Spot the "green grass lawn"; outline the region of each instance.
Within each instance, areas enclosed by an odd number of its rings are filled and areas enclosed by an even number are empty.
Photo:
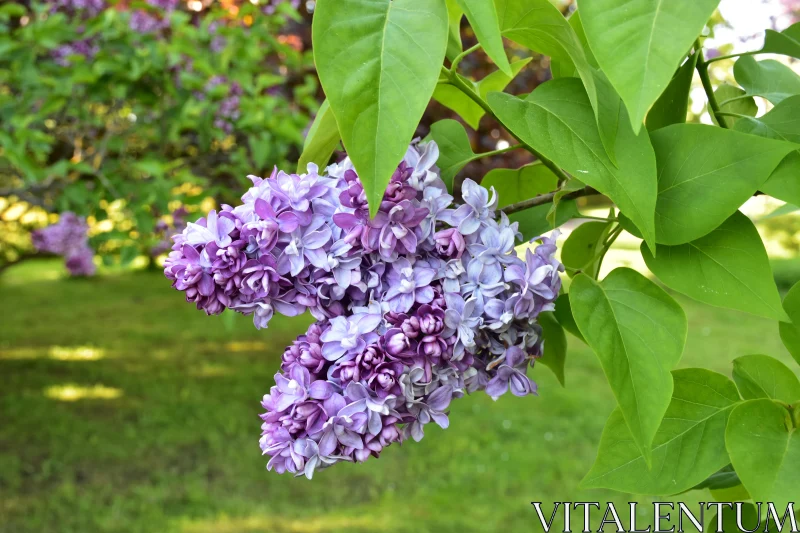
[[[35,263],[10,270],[0,283],[0,532],[295,532],[509,532],[541,530],[530,502],[575,501],[613,501],[627,509],[627,501],[649,502],[653,499],[605,491],[579,491],[578,483],[592,463],[600,432],[615,403],[593,353],[571,336],[565,390],[545,367],[537,367],[531,375],[539,384],[539,397],[504,397],[494,403],[482,393],[453,402],[449,430],[428,426],[423,442],[390,447],[380,458],[361,465],[343,464],[317,474],[313,481],[268,473],[259,449],[261,396],[270,389],[283,347],[306,326],[307,321],[276,318],[268,331],[256,331],[247,317],[207,317],[186,303],[159,273],[138,273],[81,280],[63,280],[52,263]],[[751,353],[766,353],[791,363],[778,337],[776,323],[739,313],[708,307],[676,295],[689,316],[689,337],[681,366],[703,366],[729,374],[732,358]],[[686,502],[708,501],[708,493],[694,492],[679,497]]]

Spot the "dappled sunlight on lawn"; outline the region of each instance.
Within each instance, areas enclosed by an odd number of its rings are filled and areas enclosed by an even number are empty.
[[[321,533],[329,531],[376,532],[392,530],[392,524],[388,517],[361,516],[318,515],[300,519],[294,519],[275,516],[252,516],[244,518],[235,518],[223,517],[209,520],[187,521],[182,522],[179,531],[184,533]]]
[[[4,349],[0,350],[0,359],[18,360],[25,359],[34,359],[45,358],[62,361],[95,361],[106,357],[106,350],[88,345],[86,346],[75,346],[71,347],[59,346],[51,346],[48,348],[24,347]]]
[[[44,395],[49,398],[61,401],[69,402],[88,399],[89,400],[111,400],[121,397],[124,392],[120,389],[101,385],[87,386],[83,386],[75,384],[63,384],[49,387],[45,389]]]

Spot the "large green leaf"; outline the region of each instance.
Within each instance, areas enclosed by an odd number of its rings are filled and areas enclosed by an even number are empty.
[[[795,205],[800,205],[800,152],[796,152],[791,153],[781,161],[765,183],[760,188],[761,191],[776,198]]]
[[[438,102],[456,112],[468,125],[477,130],[481,119],[485,113],[484,109],[459,89],[445,81],[438,83],[433,95]],[[489,92],[502,91],[520,71],[533,58],[527,58],[513,62],[511,65],[512,77],[499,70],[491,73],[478,82],[474,82],[461,76],[462,81],[473,88],[484,100]]]
[[[769,112],[758,118],[739,118],[735,125],[735,129],[744,133],[748,133],[774,139],[784,140],[800,144],[800,95],[789,97],[781,101]],[[792,203],[800,203],[800,152],[793,152],[783,159],[760,189],[764,192],[784,201]]]
[[[790,143],[758,137],[731,130],[699,124],[676,124],[653,132],[651,138],[658,162],[658,198],[656,210],[656,240],[663,244],[682,244],[706,235],[728,218],[764,183],[783,157],[798,147]]]
[[[716,8],[720,0],[580,0],[579,5],[582,15],[582,22],[591,48],[599,64],[626,105],[634,131],[638,132],[647,111],[668,85],[676,69]]]
[[[727,83],[723,83],[714,91],[714,95],[720,107],[720,111],[755,117],[758,112],[757,104],[752,96],[746,96],[747,93],[742,89],[733,85]],[[741,117],[724,115],[718,118],[729,128],[732,128]],[[710,112],[709,115],[714,123],[719,124],[719,121],[715,114]]]
[[[609,159],[592,116],[591,106],[581,82],[574,78],[562,78],[540,85],[524,100],[504,93],[490,93],[488,99],[490,106],[500,119],[515,135],[585,183],[611,198],[617,205],[639,228],[651,246],[655,237],[653,214],[655,205],[656,187],[655,157],[646,131],[636,136],[626,122],[620,120],[616,142],[617,166]]]
[[[653,466],[649,469],[627,426],[619,408],[612,413],[602,434],[596,461],[581,485],[587,488],[608,488],[629,493],[660,495],[673,494],[690,489],[729,463],[725,446],[725,429],[730,411],[740,399],[735,386],[729,378],[709,370],[696,368],[673,371],[674,389],[671,401],[653,442]]]
[[[510,67],[505,51],[495,7],[494,0],[457,0],[468,20],[483,49],[492,61],[508,76],[512,75]]]
[[[608,90],[598,90],[598,73],[590,64],[583,46],[578,36],[558,9],[548,0],[495,0],[501,29],[503,36],[519,44],[556,60],[569,62],[583,82],[587,96],[593,110],[602,143],[612,162],[616,161],[615,148],[618,114],[613,114],[607,103],[602,103],[601,98],[608,97]]]
[[[785,55],[800,59],[800,23],[796,23],[779,33],[770,29],[766,29],[764,45],[760,51],[764,53],[772,53]]]
[[[386,186],[405,153],[437,83],[448,40],[448,14],[444,0],[319,0],[316,5],[312,28],[315,61],[322,86],[335,116],[344,145],[364,185],[372,214],[376,213]]]
[[[611,223],[599,221],[595,222],[585,222],[572,231],[562,246],[561,255],[561,262],[574,271],[568,273],[573,277],[575,269],[582,272],[594,279],[598,277],[601,260],[600,253],[604,242],[609,234]]]
[[[685,123],[688,109],[689,95],[697,60],[699,54],[693,54],[680,66],[667,87],[661,95],[655,102],[647,114],[646,127],[650,132],[672,124]]]
[[[665,285],[697,300],[714,306],[734,309],[776,320],[789,320],[781,306],[780,296],[776,287],[765,248],[758,232],[749,218],[737,211],[720,226],[707,235],[685,244],[672,246],[658,245],[655,258],[643,244],[641,252],[647,266]]]
[[[797,377],[786,365],[774,358],[764,355],[749,355],[736,358],[733,362],[733,377],[742,396],[746,400],[763,398],[777,400],[790,403],[800,400],[800,382]]]
[[[786,509],[788,502],[800,500],[800,431],[789,432],[789,413],[785,408],[771,400],[765,399],[758,399],[745,402],[735,407],[730,416],[726,432],[726,446],[733,466],[746,489],[756,502],[774,502],[776,509]]]
[[[664,290],[634,270],[618,267],[599,283],[584,275],[576,276],[571,285],[569,295],[573,316],[584,338],[599,358],[636,446],[649,466],[654,437],[672,397],[673,385],[670,371],[680,359],[687,334],[687,321],[683,310]]]
[[[305,172],[308,163],[315,163],[320,167],[324,168],[329,161],[340,140],[338,129],[335,118],[326,99],[322,104],[310,128],[304,144],[303,151],[298,162],[298,172]]]
[[[565,362],[567,350],[567,343],[566,336],[562,327],[551,312],[543,312],[538,317],[538,321],[542,328],[544,341],[544,352],[537,362],[546,366],[552,370],[561,385],[565,387]]]
[[[793,72],[791,68],[775,60],[756,61],[752,56],[743,56],[734,64],[734,75],[737,82],[746,90],[747,94],[764,97],[772,103],[777,104],[791,96],[800,94],[800,77]]]
[[[783,308],[791,319],[790,323],[781,322],[779,325],[779,334],[785,346],[797,363],[800,364],[800,281],[789,290],[783,301]]]
[[[445,119],[434,123],[431,127],[429,138],[436,142],[439,148],[439,158],[436,162],[440,169],[440,175],[450,191],[453,191],[453,181],[455,176],[466,164],[480,156],[473,152],[469,139],[464,128],[457,120]]]

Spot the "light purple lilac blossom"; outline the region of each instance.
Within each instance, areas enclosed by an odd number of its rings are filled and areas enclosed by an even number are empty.
[[[525,370],[542,354],[543,341],[537,319],[539,312],[552,309],[560,288],[562,266],[554,257],[556,235],[536,239],[542,242],[523,259],[516,256],[517,225],[496,209],[496,194],[467,179],[463,186],[465,205],[455,205],[435,167],[438,149],[434,143],[412,145],[391,179],[376,217],[370,220],[364,190],[349,158],[322,171],[310,163],[306,174],[294,175],[275,170],[268,179],[250,176],[253,184],[236,207],[224,205],[177,234],[164,273],[188,300],[210,315],[227,309],[253,315],[256,328],[266,327],[274,312],[294,316],[308,311],[318,320],[284,352],[275,385],[263,399],[261,450],[270,457],[267,469],[312,477],[313,472],[341,461],[362,462],[397,441],[422,439],[425,425],[431,421],[444,428],[449,424],[447,410],[452,399],[483,389],[494,399],[508,392],[520,396],[537,392]]]
[[[34,247],[41,252],[65,256],[65,265],[72,276],[90,276],[94,274],[96,269],[93,259],[95,254],[89,245],[87,233],[88,229],[85,219],[71,212],[65,212],[60,215],[58,222],[44,228],[34,231],[31,236]]]

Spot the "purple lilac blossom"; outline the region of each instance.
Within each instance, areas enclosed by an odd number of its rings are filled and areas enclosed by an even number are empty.
[[[438,173],[436,143],[413,143],[392,177],[376,217],[370,220],[365,192],[349,158],[322,170],[311,164],[305,174],[289,174],[276,170],[266,179],[250,175],[251,185],[238,206],[222,206],[176,234],[164,271],[186,298],[211,315],[228,308],[253,317],[256,327],[265,328],[274,313],[294,316],[309,311],[317,320],[284,351],[275,385],[263,399],[261,450],[268,457],[267,469],[312,477],[314,472],[340,462],[363,462],[397,441],[422,439],[426,423],[449,426],[447,411],[452,400],[483,389],[494,399],[509,391],[518,396],[537,393],[525,370],[544,352],[538,313],[553,309],[563,267],[554,257],[556,234],[535,239],[542,243],[526,251],[525,259],[517,257],[518,229],[497,207],[497,196],[471,180],[463,181],[464,205],[455,205]]]
[[[65,212],[60,215],[58,222],[44,228],[34,231],[31,236],[34,247],[41,252],[65,256],[65,264],[71,276],[92,276],[95,272],[94,253],[88,243],[88,226],[85,219],[71,212]]]

